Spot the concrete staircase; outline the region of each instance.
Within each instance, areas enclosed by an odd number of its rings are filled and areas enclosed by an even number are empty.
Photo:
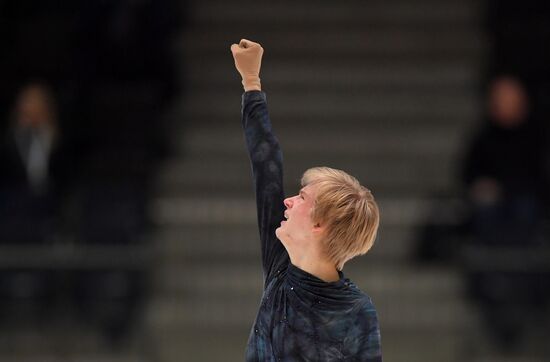
[[[260,41],[265,49],[261,75],[263,88],[267,92],[272,122],[284,150],[286,191],[290,195],[297,191],[301,173],[310,166],[327,165],[349,171],[373,191],[381,206],[382,224],[373,252],[346,265],[345,273],[373,298],[380,314],[384,358],[388,361],[452,362],[464,360],[463,347],[480,332],[477,311],[464,300],[462,275],[451,268],[417,266],[411,261],[416,227],[428,217],[436,191],[450,191],[455,187],[454,171],[464,132],[476,118],[479,107],[477,87],[483,48],[480,3],[472,0],[408,0],[331,2],[327,1],[274,2],[204,0],[191,5],[193,24],[180,42],[187,93],[176,111],[180,123],[173,126],[176,156],[166,163],[158,180],[157,195],[152,212],[158,227],[159,267],[154,278],[154,295],[147,312],[146,323],[150,326],[159,361],[242,361],[248,335],[261,297],[261,271],[252,182],[240,124],[241,83],[228,47],[242,38]]]

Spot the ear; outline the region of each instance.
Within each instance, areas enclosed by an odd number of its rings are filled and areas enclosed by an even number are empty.
[[[319,223],[315,223],[312,229],[313,234],[318,235],[320,235],[324,233],[325,229],[325,227]]]

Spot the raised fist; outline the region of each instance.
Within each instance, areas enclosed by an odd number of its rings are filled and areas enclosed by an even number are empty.
[[[230,48],[234,58],[236,67],[242,78],[242,83],[245,91],[256,90],[261,90],[261,85],[259,76],[263,51],[263,49],[260,44],[244,39],[242,39],[239,44],[232,44]]]

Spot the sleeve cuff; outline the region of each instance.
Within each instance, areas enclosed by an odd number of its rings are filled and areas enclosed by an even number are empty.
[[[267,102],[266,93],[262,91],[254,90],[250,91],[248,91],[243,93],[242,98],[242,103],[243,105],[251,101],[262,101]]]

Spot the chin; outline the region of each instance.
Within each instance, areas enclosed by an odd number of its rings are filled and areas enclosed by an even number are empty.
[[[280,239],[280,235],[281,231],[280,229],[282,228],[280,225],[279,227],[275,229],[275,233],[278,239]]]
[[[284,237],[283,239],[284,233],[281,229],[282,229],[282,225],[275,230],[275,232],[276,236],[281,243],[285,244]]]

